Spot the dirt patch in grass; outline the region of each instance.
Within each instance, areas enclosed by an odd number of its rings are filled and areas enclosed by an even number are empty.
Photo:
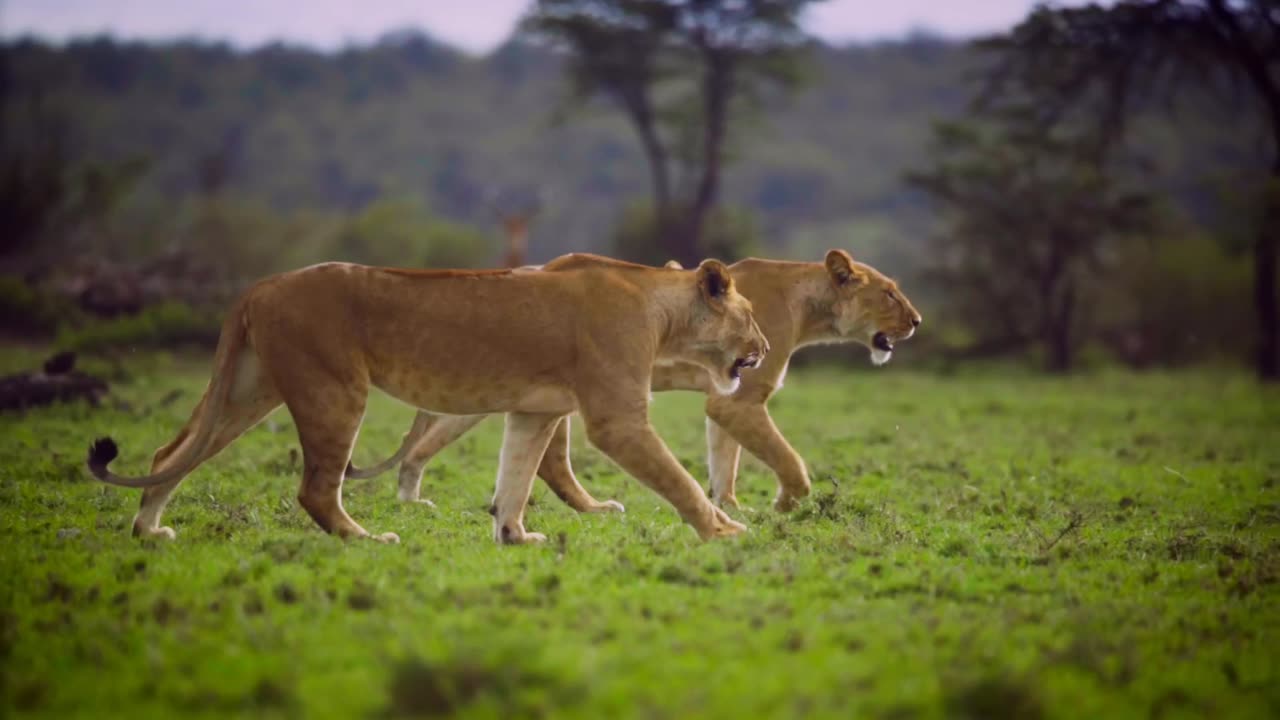
[[[1039,720],[1045,716],[1045,707],[1036,689],[1026,680],[1009,677],[990,677],[957,685],[946,691],[945,704],[948,717],[964,720]]]
[[[562,679],[547,672],[523,665],[512,655],[503,660],[497,659],[487,661],[459,658],[443,662],[429,662],[418,658],[401,662],[394,667],[389,690],[390,703],[383,717],[390,718],[429,718],[452,717],[471,705],[484,703],[496,711],[496,716],[507,718],[537,718],[554,716],[554,708],[561,707],[577,693],[573,687],[562,684]]]

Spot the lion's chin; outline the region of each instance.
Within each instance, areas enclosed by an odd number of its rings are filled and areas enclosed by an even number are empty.
[[[874,366],[881,366],[887,363],[891,359],[893,354],[892,351],[887,351],[875,348],[870,349],[870,357]]]

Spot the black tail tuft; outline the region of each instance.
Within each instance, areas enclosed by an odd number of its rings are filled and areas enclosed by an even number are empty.
[[[118,456],[118,448],[114,440],[108,437],[98,438],[91,446],[88,455],[88,464],[91,469],[103,469]]]

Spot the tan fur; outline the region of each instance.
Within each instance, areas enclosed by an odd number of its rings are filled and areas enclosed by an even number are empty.
[[[843,250],[831,250],[822,263],[746,259],[730,267],[740,292],[752,301],[757,321],[769,342],[771,351],[758,369],[743,372],[741,386],[732,394],[718,394],[702,368],[684,362],[660,363],[653,375],[652,390],[696,390],[706,392],[708,461],[713,499],[722,506],[737,506],[735,487],[740,450],[744,447],[776,472],[780,488],[774,506],[786,512],[811,491],[805,462],[775,427],[765,404],[780,387],[793,352],[812,344],[854,342],[872,349],[872,338],[880,331],[896,342],[910,337],[922,319],[894,281],[869,266],[856,262]],[[450,418],[437,420],[429,439],[410,433],[392,460],[404,459],[400,473],[400,497],[417,499],[424,464],[448,443],[438,443],[440,438],[456,439],[479,420],[465,422]],[[545,457],[538,473],[571,507],[584,512],[612,509],[609,504],[596,501],[574,479],[566,456]],[[561,421],[567,435],[568,418]]]
[[[225,323],[209,388],[178,437],[155,454],[152,477],[128,478],[115,475],[91,455],[90,470],[103,481],[146,489],[134,526],[135,535],[174,537],[172,529],[159,526],[161,511],[183,477],[281,404],[288,406],[299,433],[305,467],[298,501],[324,530],[346,537],[370,535],[341,507],[341,485],[371,385],[428,412],[460,417],[509,413],[494,502],[494,534],[501,542],[518,543],[542,538],[523,529],[523,513],[532,476],[546,454],[567,468],[567,436],[559,427],[562,416],[580,411],[592,442],[627,471],[666,498],[703,539],[735,534],[745,529],[711,504],[650,427],[647,415],[652,366],[660,358],[692,363],[725,382],[743,357],[764,357],[768,345],[752,316],[750,303],[737,293],[727,268],[709,259],[695,271],[661,270],[604,259],[567,257],[556,272],[411,271],[330,263],[270,277],[249,288]],[[552,439],[560,443],[557,452],[545,453]],[[399,540],[390,532],[377,539]]]

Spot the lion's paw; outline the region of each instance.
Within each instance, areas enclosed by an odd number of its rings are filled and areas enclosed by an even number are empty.
[[[714,519],[709,527],[698,532],[703,540],[729,537],[747,532],[747,526],[732,519],[720,509],[716,507]]]
[[[412,503],[426,506],[432,508],[436,507],[435,503],[429,499],[423,498],[416,498],[411,500],[407,501]]]
[[[586,512],[593,513],[607,513],[612,512],[625,513],[625,508],[620,502],[612,500],[599,502],[587,510]]]
[[[133,536],[143,539],[152,539],[157,540],[172,541],[176,539],[176,531],[167,526],[145,529],[135,526],[133,532]]]
[[[524,528],[512,529],[502,525],[495,535],[495,539],[499,545],[512,545],[536,543],[541,543],[547,540],[544,534],[533,532],[528,532],[522,529]]]
[[[784,490],[780,490],[773,504],[775,510],[779,512],[786,513],[793,511],[798,506],[801,499],[809,494],[809,490],[806,486],[801,493],[791,493]]]
[[[714,503],[721,508],[726,509],[740,509],[741,505],[735,495],[732,494],[712,499]]]
[[[387,532],[381,534],[368,536],[372,539],[378,542],[386,544],[398,544],[400,541],[400,537],[395,532]]]

